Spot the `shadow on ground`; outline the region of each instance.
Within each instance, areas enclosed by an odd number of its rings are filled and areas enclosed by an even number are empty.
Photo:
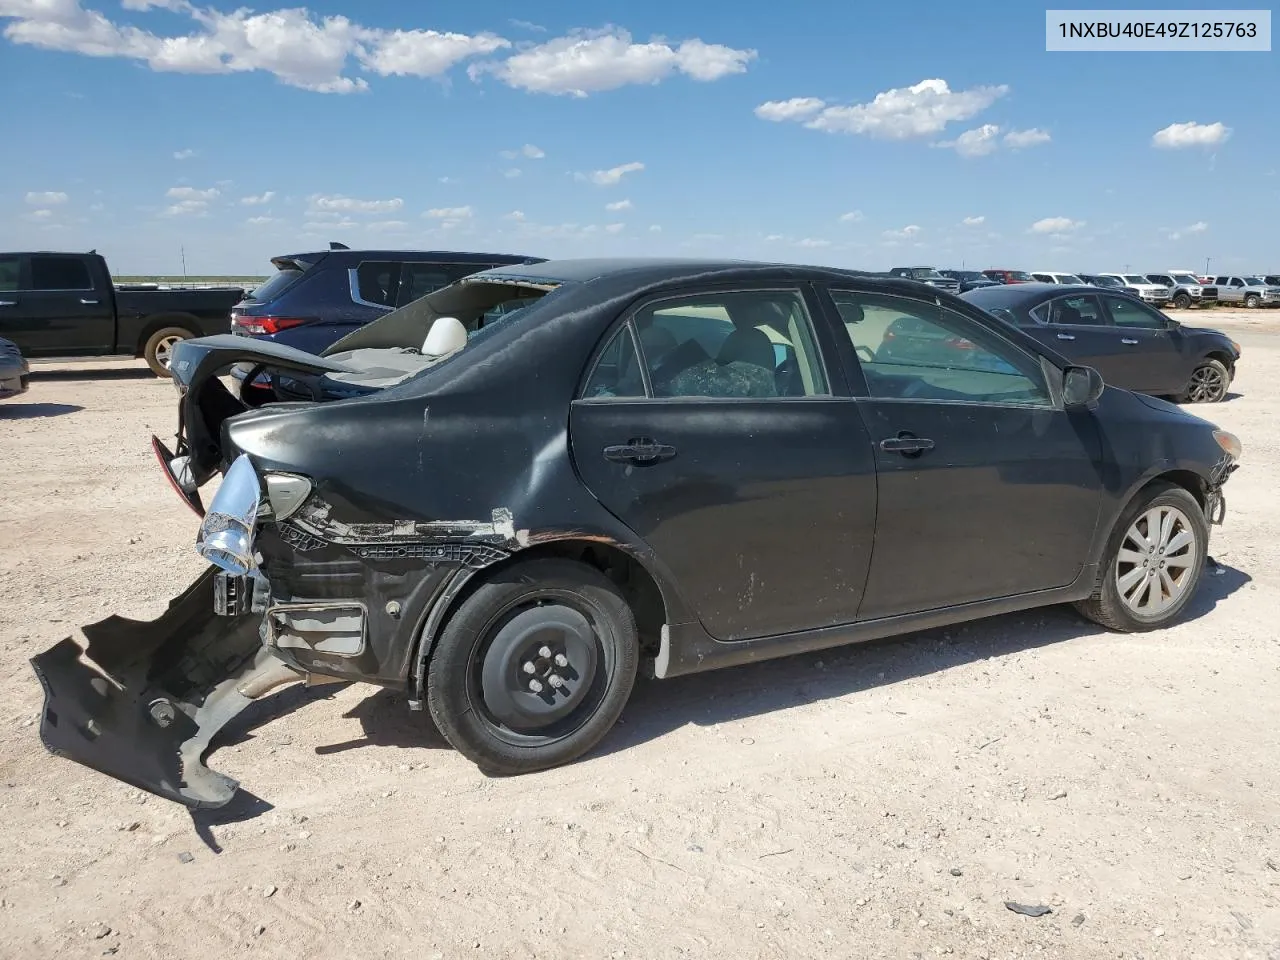
[[[0,405],[0,420],[14,420],[51,418],[80,411],[85,408],[79,405],[59,403],[17,403],[7,402]]]
[[[158,378],[149,368],[145,366],[124,366],[89,369],[42,369],[34,365],[29,375],[33,384],[39,381],[127,380],[140,380],[151,379],[159,383],[165,383],[168,378]]]

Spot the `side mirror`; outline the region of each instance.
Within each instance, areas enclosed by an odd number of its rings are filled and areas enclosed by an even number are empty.
[[[1072,366],[1064,370],[1063,389],[1064,406],[1068,409],[1092,406],[1099,399],[1105,388],[1104,381],[1096,369],[1086,366]]]

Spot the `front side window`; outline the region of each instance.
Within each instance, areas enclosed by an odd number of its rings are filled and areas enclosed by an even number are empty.
[[[1056,282],[1054,277],[1049,274],[1036,273],[1031,276],[1039,282],[1052,283]]]
[[[394,262],[367,261],[360,264],[356,272],[358,299],[366,304],[389,307],[395,307],[397,300],[397,291],[399,280],[400,263]]]
[[[1156,329],[1165,329],[1168,325],[1163,315],[1147,307],[1134,298],[1109,295],[1105,295],[1104,299],[1112,320],[1118,327]]]
[[[821,396],[829,392],[810,318],[801,293],[795,290],[719,292],[659,300],[639,308],[631,319],[652,398],[745,398],[758,399]],[[589,392],[601,385],[621,391],[612,395],[635,396],[635,383],[623,376],[611,381],[607,372],[608,347],[588,381]],[[619,357],[615,365],[620,372],[626,367],[626,343],[618,342]]]
[[[832,291],[832,296],[866,380],[870,396],[877,399],[1011,404],[1045,406],[1052,402],[1039,362],[975,322],[945,307],[887,295]]]
[[[0,256],[0,292],[11,292],[19,289],[20,259],[16,256]]]
[[[31,257],[31,288],[35,290],[58,291],[79,291],[93,289],[87,264],[81,258],[61,256],[38,256]]]

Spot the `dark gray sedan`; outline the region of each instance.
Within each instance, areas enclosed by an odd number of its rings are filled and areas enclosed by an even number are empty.
[[[0,400],[25,393],[28,388],[29,366],[16,344],[6,339],[0,339]]]
[[[1109,385],[1184,402],[1220,402],[1226,398],[1241,354],[1240,345],[1219,331],[1187,326],[1135,298],[1113,290],[1089,286],[1067,286],[1044,283],[1028,283],[979,289],[961,294],[962,298],[1029,333],[1033,338],[1073,360],[1097,369]]]

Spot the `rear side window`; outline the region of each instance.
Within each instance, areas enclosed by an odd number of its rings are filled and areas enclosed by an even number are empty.
[[[401,264],[397,262],[365,261],[358,266],[356,273],[358,301],[370,305],[388,307],[396,307]]]
[[[1098,326],[1106,323],[1096,296],[1081,296],[1059,297],[1037,308],[1036,317],[1044,322],[1052,324],[1076,326]]]
[[[1,256],[0,261],[0,292],[11,292],[19,289],[19,270],[20,262],[17,256]]]
[[[403,306],[446,286],[459,277],[458,271],[449,265],[434,263],[410,262],[401,265],[399,306]]]
[[[596,360],[596,364],[583,392],[583,398],[639,398],[645,396],[643,377],[635,347],[632,325],[628,322],[620,328]]]
[[[58,256],[32,256],[31,261],[31,289],[36,290],[59,291],[70,290],[92,290],[92,284],[86,263],[81,258]]]

